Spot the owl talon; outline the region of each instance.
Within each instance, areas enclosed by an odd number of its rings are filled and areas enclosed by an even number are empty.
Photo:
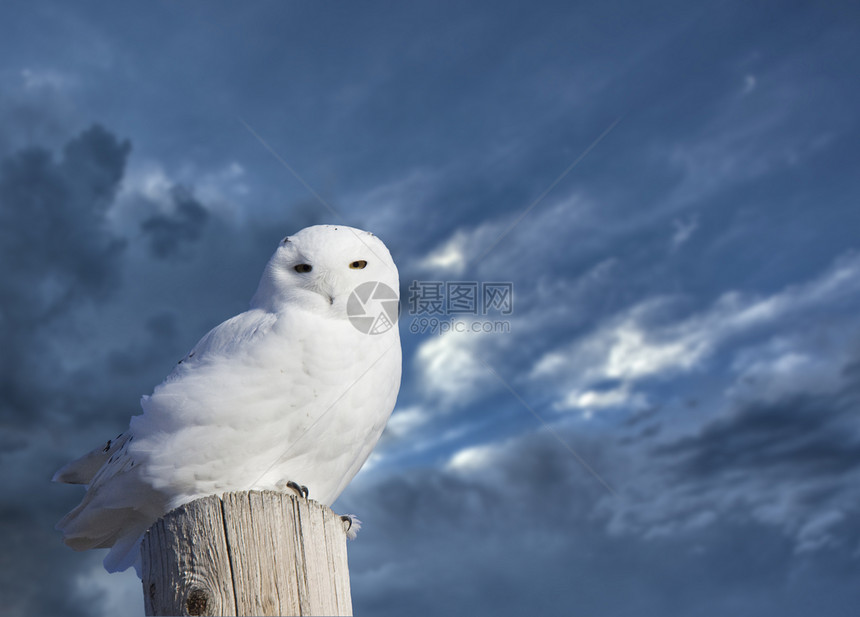
[[[345,529],[348,539],[352,540],[356,538],[357,533],[361,527],[362,523],[355,515],[348,514],[348,515],[340,515],[342,522],[347,524]]]
[[[308,498],[309,492],[307,487],[299,484],[293,481],[289,481],[284,485],[288,488],[292,489],[301,497]]]

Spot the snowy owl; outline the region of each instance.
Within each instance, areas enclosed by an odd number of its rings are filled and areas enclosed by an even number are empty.
[[[111,548],[104,562],[107,571],[120,571],[137,564],[140,540],[147,529],[167,511],[203,496],[231,491],[296,489],[329,506],[357,473],[372,451],[395,405],[401,378],[401,345],[396,321],[399,284],[398,271],[385,245],[370,233],[347,226],[312,226],[284,239],[268,262],[249,310],[228,320],[207,333],[150,396],[141,397],[142,415],[132,417],[127,431],[57,471],[53,481],[88,485],[83,501],[56,525],[72,549]],[[364,327],[362,319],[373,319],[375,309],[379,322],[375,328]]]

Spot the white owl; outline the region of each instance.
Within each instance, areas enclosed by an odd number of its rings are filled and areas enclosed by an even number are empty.
[[[141,536],[160,517],[175,507],[203,496],[239,490],[284,490],[287,485],[307,487],[311,498],[330,506],[367,460],[394,407],[401,380],[401,346],[396,324],[399,281],[397,269],[385,245],[371,233],[349,227],[324,225],[306,228],[282,241],[268,263],[249,309],[210,330],[151,395],[142,397],[143,414],[132,418],[127,431],[57,471],[54,481],[89,485],[83,501],[56,525],[72,549],[112,548],[104,561],[107,571],[121,571],[137,563]]]

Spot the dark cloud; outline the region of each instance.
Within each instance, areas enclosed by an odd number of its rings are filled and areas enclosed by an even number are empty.
[[[816,607],[830,615],[850,615],[860,595],[848,582],[856,570],[852,544],[836,545],[826,551],[798,556],[794,542],[775,526],[752,520],[729,519],[718,524],[652,537],[610,532],[607,511],[615,500],[548,434],[522,437],[496,449],[487,462],[467,471],[426,470],[387,478],[350,492],[342,506],[358,513],[365,524],[357,540],[349,545],[355,613],[430,615],[488,613],[510,616],[533,610],[545,614],[604,615],[686,614],[707,617],[729,614],[755,616],[772,614],[800,617]],[[595,467],[612,473],[614,453],[602,452],[600,444],[592,443],[581,450]],[[803,577],[802,571],[829,571],[830,577]],[[846,531],[858,532],[856,521]]]
[[[841,371],[842,382],[828,392],[778,395],[765,391],[757,398],[745,397],[727,405],[693,432],[679,437],[674,431],[666,435],[671,422],[663,417],[663,430],[653,434],[640,433],[636,439],[621,440],[633,471],[621,475],[619,498],[615,504],[600,504],[615,532],[633,537],[673,536],[730,524],[764,525],[785,536],[799,555],[836,547],[856,547],[860,541],[858,477],[860,473],[860,434],[855,423],[860,406],[860,373],[857,362],[841,363],[834,363],[834,371]]]
[[[787,478],[831,478],[860,469],[860,436],[855,421],[860,408],[860,363],[849,363],[842,369],[843,383],[837,391],[823,394],[800,394],[772,401],[749,401],[727,415],[708,422],[696,434],[678,439],[655,449],[657,457],[672,461],[673,468],[680,477],[693,481],[738,473],[775,473]]]
[[[177,339],[179,335],[175,313],[165,312],[153,316],[145,324],[145,337],[143,342],[129,350],[125,348],[117,349],[110,353],[107,360],[108,366],[112,373],[126,377],[145,373],[154,366],[158,366],[162,363],[165,350],[171,348],[171,343]]]
[[[56,303],[68,300],[69,296],[95,296],[109,292],[116,279],[123,243],[108,231],[104,215],[114,196],[123,174],[130,147],[129,141],[122,142],[96,124],[68,143],[60,160],[55,162],[50,151],[35,147],[22,150],[4,159],[0,165],[0,248],[4,262],[15,266],[5,270],[2,282],[5,297],[11,297],[22,314],[31,314],[58,308]]]
[[[21,69],[0,73],[0,123],[3,127],[0,137],[0,157],[5,157],[23,146],[35,144],[47,145],[52,148],[64,144],[81,124],[78,111],[70,94],[59,87],[63,77],[56,73],[39,73],[29,69]]]
[[[110,233],[105,216],[122,178],[130,148],[129,141],[121,142],[101,126],[95,125],[68,142],[58,161],[47,149],[32,147],[18,151],[0,162],[0,260],[4,265],[0,278],[0,346],[5,351],[0,358],[0,412],[5,422],[29,422],[39,416],[57,382],[56,363],[45,351],[45,338],[48,328],[81,304],[104,300],[112,294],[119,284],[124,241]]]
[[[719,474],[762,472],[771,470],[806,476],[830,475],[858,469],[860,465],[860,436],[844,422],[860,413],[860,398],[855,397],[803,395],[776,402],[758,402],[739,410],[730,417],[709,424],[698,434],[658,448],[657,454],[674,460],[679,472],[688,477],[713,477]]]
[[[141,223],[140,228],[148,237],[152,254],[157,257],[163,259],[177,255],[184,244],[191,244],[198,240],[209,217],[208,212],[193,196],[188,190],[181,186],[174,186],[171,191],[171,196],[173,211],[169,214],[158,214],[148,218]]]
[[[21,615],[29,614],[83,616],[92,614],[88,607],[79,602],[70,602],[77,594],[74,576],[68,576],[75,568],[74,554],[68,551],[64,554],[58,553],[55,545],[58,540],[55,534],[46,532],[53,527],[52,512],[43,509],[37,510],[28,506],[0,505],[0,528],[4,529],[0,537],[0,568],[4,573],[0,580],[0,593],[4,599],[4,614]],[[27,567],[21,567],[21,560],[26,555]],[[31,568],[29,564],[39,564],[38,569]]]

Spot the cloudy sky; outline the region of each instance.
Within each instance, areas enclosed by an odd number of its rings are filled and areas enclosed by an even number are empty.
[[[107,575],[99,552],[73,553],[52,526],[81,496],[81,489],[47,482],[58,466],[124,429],[146,395],[208,329],[245,308],[277,240],[312,223],[341,223],[369,229],[385,240],[401,270],[404,382],[393,418],[371,461],[335,505],[366,523],[349,550],[355,612],[364,615],[519,614],[744,616],[853,615],[860,600],[860,179],[856,172],[860,147],[860,15],[853,3],[617,1],[596,2],[128,3],[5,2],[0,10],[0,451],[0,595],[10,615],[143,615],[142,596],[134,573]],[[407,301],[413,282],[510,283],[513,310],[428,316]],[[433,328],[454,319],[466,332]]]

